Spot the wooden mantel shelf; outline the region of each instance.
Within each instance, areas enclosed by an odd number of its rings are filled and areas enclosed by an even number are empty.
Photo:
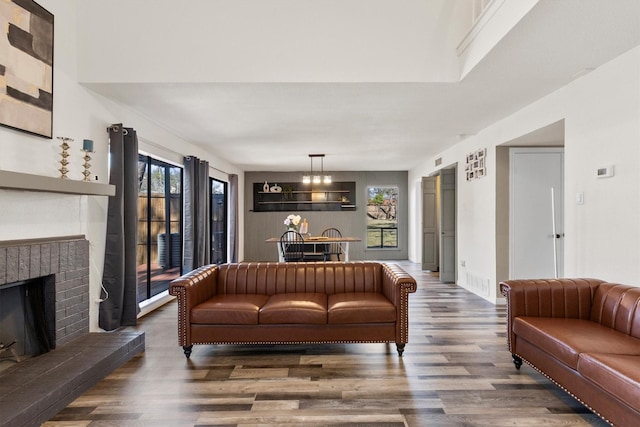
[[[82,195],[115,196],[115,186],[107,184],[49,177],[24,173],[0,170],[0,188],[5,189],[56,193]]]

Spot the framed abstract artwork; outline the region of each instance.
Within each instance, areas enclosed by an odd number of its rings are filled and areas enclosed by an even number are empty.
[[[53,126],[53,62],[54,16],[45,9],[32,0],[0,0],[0,27],[7,30],[0,35],[0,125],[48,138],[52,138]]]

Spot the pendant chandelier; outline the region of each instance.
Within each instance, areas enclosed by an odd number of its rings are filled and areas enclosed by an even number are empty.
[[[310,173],[303,175],[302,180],[303,184],[311,184],[309,183],[318,184],[322,183],[329,184],[333,181],[331,175],[325,175],[323,161],[326,154],[309,154],[310,162]],[[314,158],[320,158],[321,163],[321,167],[320,174],[314,174],[313,165]]]

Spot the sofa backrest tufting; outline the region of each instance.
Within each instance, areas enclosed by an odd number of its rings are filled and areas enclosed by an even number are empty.
[[[260,294],[271,295],[285,293],[304,292],[329,294],[351,292],[361,292],[382,293],[382,264],[375,262],[362,261],[347,263],[334,262],[312,263],[285,263],[251,262],[236,264],[223,264],[218,267],[217,288],[217,294]]]
[[[593,298],[591,314],[591,320],[621,332],[635,337],[640,339],[640,287],[634,288],[612,283],[602,283],[596,289]]]

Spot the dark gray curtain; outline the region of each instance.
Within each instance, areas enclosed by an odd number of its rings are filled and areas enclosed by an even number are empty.
[[[200,160],[194,156],[184,157],[184,188],[183,192],[184,204],[183,274],[210,262],[210,203],[211,197],[209,183],[209,165],[207,161]]]
[[[229,219],[228,228],[230,246],[229,249],[229,262],[238,262],[238,175],[234,174],[229,174]]]
[[[102,329],[110,331],[120,327],[136,325],[139,311],[137,292],[136,252],[138,188],[138,142],[136,132],[131,128],[123,128],[122,124],[115,124],[108,128],[110,153],[110,175],[109,182],[116,187],[116,196],[109,197],[108,208],[104,268],[102,284],[105,291],[100,297],[105,300],[99,304],[99,325]]]

